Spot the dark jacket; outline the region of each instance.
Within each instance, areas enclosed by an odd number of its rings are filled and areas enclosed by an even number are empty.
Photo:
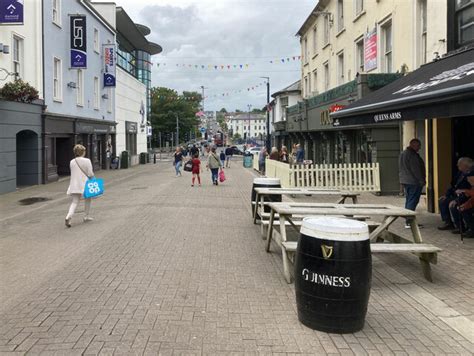
[[[459,190],[470,189],[471,187],[470,183],[468,182],[467,177],[474,176],[474,171],[473,171],[466,173],[459,171],[458,171],[456,175],[452,181],[451,182],[450,186],[447,190],[445,196],[445,197],[450,198],[455,198],[456,194],[455,195],[455,191],[459,189]]]
[[[426,183],[426,176],[425,165],[423,160],[418,153],[408,146],[400,155],[399,160],[399,175],[400,183],[410,185],[424,186]]]

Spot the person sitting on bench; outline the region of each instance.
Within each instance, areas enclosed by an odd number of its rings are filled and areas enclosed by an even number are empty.
[[[468,176],[474,175],[474,163],[472,159],[467,157],[462,157],[457,161],[458,172],[452,181],[444,196],[440,197],[439,202],[439,208],[441,217],[444,223],[437,228],[440,230],[455,230],[456,228],[451,218],[450,210],[450,206],[453,206],[457,197],[455,191],[460,190],[470,189],[471,186],[467,180]]]
[[[463,236],[467,238],[474,238],[474,176],[469,176],[468,181],[471,185],[470,189],[461,189],[456,191],[458,198],[450,209],[451,214],[453,221],[455,225],[458,230],[454,230],[453,233],[460,233],[464,232]]]

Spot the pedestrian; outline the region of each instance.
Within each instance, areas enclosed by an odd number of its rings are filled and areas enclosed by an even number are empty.
[[[299,164],[303,164],[304,162],[304,150],[300,144],[297,144],[296,147],[296,163]]]
[[[298,145],[294,144],[292,146],[292,150],[290,155],[289,158],[289,163],[292,164],[296,164],[296,160],[297,146]]]
[[[195,144],[193,144],[190,150],[191,158],[192,158],[197,154],[195,153],[199,153],[199,151]]]
[[[230,168],[230,162],[232,159],[234,151],[233,148],[230,147],[230,145],[227,145],[227,147],[225,151],[226,161],[226,167],[229,168]]]
[[[221,163],[218,156],[216,152],[216,148],[217,147],[213,146],[210,149],[210,153],[209,153],[207,166],[211,171],[211,179],[214,185],[218,185],[218,178],[219,168],[222,168]]]
[[[182,176],[180,169],[182,164],[183,159],[183,155],[181,147],[177,146],[175,152],[173,156],[174,158],[174,167],[175,165],[176,176],[174,177]]]
[[[426,182],[426,178],[425,165],[423,160],[418,153],[421,148],[421,141],[415,137],[410,142],[408,147],[400,154],[399,161],[399,179],[404,189],[406,199],[405,204],[405,208],[410,210],[415,211],[420,199],[421,194]],[[410,219],[406,219],[405,228],[410,228]]]
[[[470,185],[468,181],[468,177],[474,176],[474,162],[471,158],[463,157],[458,160],[457,165],[458,171],[451,183],[445,194],[438,201],[441,218],[444,224],[438,227],[439,230],[453,230],[456,228],[452,220],[449,207],[452,202],[457,199],[456,191],[464,189],[470,189]]]
[[[224,168],[226,157],[224,150],[221,150],[219,157],[221,162],[222,167]]]
[[[270,160],[274,160],[279,161],[280,157],[280,155],[277,148],[276,147],[272,147],[271,152],[269,158]]]
[[[66,194],[72,196],[72,201],[65,219],[65,223],[66,227],[70,228],[72,218],[79,203],[80,199],[84,192],[85,185],[88,179],[94,177],[93,167],[89,158],[85,158],[86,148],[82,145],[79,144],[74,146],[73,150],[75,158],[70,161],[70,172],[71,170],[70,183]],[[83,219],[84,222],[88,222],[94,220],[90,216],[91,198],[85,200],[85,215]]]
[[[265,161],[268,155],[266,147],[262,147],[258,157],[259,163],[259,170],[262,175],[265,175]]]
[[[456,191],[456,193],[460,200],[458,204],[457,211],[451,210],[452,215],[454,223],[458,231],[454,230],[453,233],[460,233],[464,232],[462,237],[470,238],[474,238],[474,176],[469,176],[467,179],[471,186],[470,189],[460,189]]]
[[[280,154],[280,161],[284,163],[289,163],[289,158],[288,151],[286,146],[282,146]]]
[[[195,179],[197,178],[199,186],[201,186],[201,181],[200,174],[202,170],[201,167],[201,162],[199,159],[199,153],[195,153],[195,154],[192,159],[192,185],[190,186],[194,187]]]

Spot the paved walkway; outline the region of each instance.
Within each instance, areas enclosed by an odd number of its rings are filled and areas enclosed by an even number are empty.
[[[83,224],[80,213],[74,218],[71,230],[64,227],[64,218],[69,202],[64,196],[67,181],[0,196],[0,354],[88,354],[211,355],[220,354],[365,354],[376,355],[459,354],[470,355],[473,351],[474,289],[473,240],[461,245],[457,237],[428,228],[422,231],[424,239],[443,248],[438,265],[433,268],[434,284],[424,280],[416,257],[408,255],[374,257],[374,277],[366,325],[362,332],[345,335],[326,334],[308,329],[297,321],[293,284],[286,284],[281,272],[281,257],[277,252],[266,253],[258,227],[251,223],[249,201],[253,172],[242,168],[240,162],[226,171],[227,181],[217,187],[211,185],[208,172],[204,172],[204,185],[200,188],[190,186],[190,177],[174,178],[171,162],[161,162],[126,170],[100,173],[107,181],[105,196],[93,202],[94,222]],[[401,198],[362,196],[361,202],[402,204]],[[20,206],[16,201],[31,196],[47,197],[52,200],[28,206]],[[420,219],[427,225],[436,226],[436,217],[424,213]]]

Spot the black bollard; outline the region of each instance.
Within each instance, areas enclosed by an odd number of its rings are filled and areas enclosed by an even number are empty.
[[[156,153],[154,153],[154,156],[153,161],[155,165],[156,163]]]

